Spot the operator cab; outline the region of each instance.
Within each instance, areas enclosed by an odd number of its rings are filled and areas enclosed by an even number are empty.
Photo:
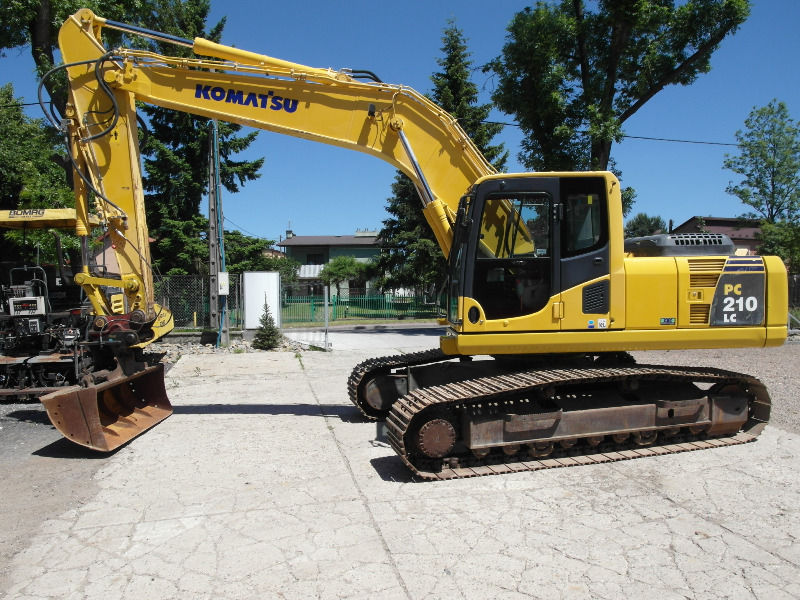
[[[482,179],[461,202],[449,267],[450,273],[448,316],[451,323],[458,323],[465,316],[473,324],[483,320],[508,319],[547,311],[552,297],[569,288],[609,275],[609,246],[607,184],[603,176],[530,176],[506,175]],[[604,279],[586,300],[585,313],[607,313],[609,301],[608,279]],[[464,316],[457,315],[459,297],[475,299],[481,308],[471,307]]]

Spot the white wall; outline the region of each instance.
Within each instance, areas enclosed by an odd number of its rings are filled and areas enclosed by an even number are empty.
[[[261,317],[263,313],[265,298],[271,314],[277,327],[281,328],[280,291],[280,274],[276,272],[244,272],[243,277],[244,319],[244,329],[250,330],[259,328]]]

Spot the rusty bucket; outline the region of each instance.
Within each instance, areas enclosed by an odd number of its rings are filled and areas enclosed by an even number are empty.
[[[44,406],[53,425],[70,441],[101,452],[110,452],[152,427],[172,414],[172,408],[165,391],[163,365],[159,364],[146,368],[130,376],[119,375],[101,383],[87,387],[69,386],[43,396],[39,399]]]

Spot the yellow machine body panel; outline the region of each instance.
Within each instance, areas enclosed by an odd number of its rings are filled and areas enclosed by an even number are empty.
[[[784,263],[774,257],[720,255],[681,247],[657,256],[634,255],[624,250],[619,183],[611,173],[552,173],[486,176],[477,183],[470,220],[479,227],[473,261],[467,260],[460,277],[468,294],[452,305],[460,307],[458,313],[451,311],[450,330],[440,343],[447,354],[529,354],[618,352],[633,350],[759,346],[779,344],[786,338],[787,281]],[[532,241],[516,252],[504,241],[512,238],[519,222],[525,222],[524,239]],[[541,290],[550,290],[547,298],[541,298]],[[539,292],[540,300],[529,298]]]
[[[474,324],[466,323],[459,332],[455,327],[441,340],[444,351],[449,354],[589,353],[640,350],[661,350],[694,348],[757,347],[781,345],[785,341],[787,333],[785,316],[788,310],[788,293],[785,265],[774,257],[628,257],[624,259],[624,301],[605,314],[583,313],[581,309],[581,288],[598,283],[593,281],[550,298],[547,307],[535,314]],[[463,301],[465,309],[482,307],[473,299]],[[597,326],[602,319],[608,319],[606,327]],[[743,317],[754,322],[741,323]]]

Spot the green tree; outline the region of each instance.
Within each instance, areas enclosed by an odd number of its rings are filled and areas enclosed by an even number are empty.
[[[414,186],[404,174],[398,172],[392,187],[392,196],[388,199],[387,211],[392,216],[384,222],[379,237],[382,244],[382,251],[376,263],[380,286],[386,288],[406,287],[428,289],[443,281],[446,270],[446,261],[422,213],[420,201]],[[494,145],[490,142],[502,130],[502,125],[485,122],[491,110],[491,104],[478,104],[478,88],[470,79],[472,63],[462,31],[450,20],[443,32],[442,57],[436,60],[441,70],[432,75],[433,90],[428,96],[456,119],[486,157],[499,170],[503,169],[508,155],[502,144]]]
[[[102,17],[114,20],[145,24],[147,17],[151,20],[158,18],[147,0],[3,0],[0,4],[0,57],[4,56],[6,50],[16,48],[29,47],[35,68],[36,75],[40,77],[56,65],[55,58],[58,31],[62,23],[72,14],[82,8],[89,8]],[[65,78],[49,78],[44,84],[57,110],[63,114],[66,98]],[[117,33],[111,32],[111,36],[116,40],[121,36]]]
[[[200,206],[208,185],[208,161],[211,130],[208,119],[151,105],[141,107],[147,116],[151,133],[142,144],[144,159],[144,184],[148,224],[151,234],[158,242],[152,249],[153,264],[163,273],[173,275],[199,271],[193,265],[206,263],[207,251],[201,244],[189,244],[179,255],[172,252],[170,239],[175,237],[202,240],[204,235],[203,220],[198,219]],[[187,0],[177,3],[173,0],[151,0],[160,16],[158,27],[160,31],[185,38],[202,37],[219,42],[224,26],[224,18],[206,33],[205,24],[210,8],[210,0]],[[241,125],[219,122],[220,180],[227,192],[235,193],[248,181],[258,178],[264,158],[251,161],[234,159],[236,154],[247,149],[255,139],[258,131],[240,135]],[[153,44],[153,50],[172,55],[192,56],[191,49],[169,45]]]
[[[150,246],[152,256],[169,256],[169,261],[159,261],[153,260],[153,266],[156,273],[164,276],[185,275],[191,273],[198,273],[207,274],[208,248],[207,236],[208,220],[200,214],[181,219],[165,219],[155,235],[151,228],[150,233],[152,240]]]
[[[251,347],[262,350],[268,350],[273,349],[279,346],[283,340],[283,336],[275,323],[265,297],[264,310],[259,322],[259,327],[254,336]]]
[[[422,213],[422,206],[415,187],[409,178],[402,173],[398,172],[391,187],[392,195],[387,201],[387,212],[392,216],[383,221],[383,227],[379,234],[381,252],[375,262],[378,286],[385,289],[410,288],[426,289],[442,282],[446,272],[446,261]]]
[[[800,274],[800,223],[783,220],[779,222],[773,223],[762,221],[759,239],[760,243],[759,252],[763,255],[773,255],[781,257],[786,263],[790,274]]]
[[[671,0],[598,0],[596,13],[586,9],[584,0],[562,0],[558,2],[541,2],[516,14],[509,26],[507,41],[500,56],[485,67],[497,75],[497,87],[492,97],[502,111],[515,116],[524,134],[520,159],[531,171],[558,170],[614,169],[611,151],[613,141],[621,141],[623,124],[649,100],[668,85],[690,85],[700,74],[710,70],[710,57],[725,37],[734,32],[750,13],[748,0],[688,0],[677,5]],[[623,197],[626,215],[634,199],[633,190],[627,189]]]
[[[337,296],[341,295],[340,288],[340,284],[344,281],[356,280],[359,281],[364,279],[365,272],[367,265],[358,261],[354,256],[341,255],[334,258],[327,263],[320,272],[319,276],[325,285],[335,285]]]
[[[242,273],[246,271],[279,271],[282,284],[291,283],[297,281],[297,270],[301,264],[297,261],[286,257],[276,257],[267,255],[267,251],[272,247],[273,241],[246,235],[238,231],[225,231],[225,241],[226,267],[228,271],[235,273]]]
[[[74,197],[66,182],[63,169],[59,165],[59,159],[64,150],[61,138],[40,120],[26,116],[22,108],[22,99],[15,97],[11,83],[0,87],[0,209],[35,208],[59,208],[74,206]],[[40,231],[22,233],[18,231],[5,231],[0,240],[0,257],[7,259],[29,259],[38,247],[41,261],[53,262],[56,257],[52,234]],[[77,249],[77,239],[66,234],[61,236],[63,244],[69,249]]]
[[[624,233],[626,238],[646,236],[652,235],[659,232],[666,232],[667,227],[663,219],[659,216],[650,216],[645,213],[640,212],[626,222],[624,229]]]
[[[207,251],[204,246],[205,220],[200,216],[199,207],[207,186],[208,150],[209,143],[208,120],[155,107],[143,107],[142,111],[147,115],[151,134],[142,142],[147,217],[151,235],[156,241],[152,248],[154,269],[165,274],[182,274],[199,271],[198,267],[206,263]],[[103,17],[166,32],[181,37],[203,36],[218,42],[224,26],[224,19],[207,33],[204,29],[210,6],[209,0],[49,0],[4,0],[0,5],[0,51],[30,45],[36,73],[40,76],[54,66],[58,32],[61,23],[80,8],[87,7]],[[252,161],[236,160],[235,155],[249,147],[258,133],[239,134],[241,126],[220,123],[221,182],[229,192],[235,192],[247,181],[257,178],[263,159]],[[44,81],[57,112],[62,112],[66,101],[65,78],[61,74]],[[136,45],[167,54],[190,56],[191,50],[173,45],[160,45],[136,36]],[[103,32],[108,45],[116,45],[124,36],[107,27]],[[68,164],[62,154],[61,165]]]
[[[738,155],[726,154],[723,166],[741,177],[740,183],[731,182],[725,190],[735,196],[744,204],[753,210],[745,216],[762,219],[769,223],[784,221],[794,222],[800,219],[800,126],[790,118],[786,104],[773,99],[767,106],[753,109],[745,121],[745,130],[740,130],[735,133],[739,148]]]
[[[791,120],[786,104],[775,99],[763,107],[755,107],[745,121],[745,129],[735,132],[740,151],[734,155],[726,155],[723,166],[741,177],[738,183],[731,182],[725,190],[751,209],[745,216],[761,219],[760,253],[778,255],[786,261],[792,273],[800,273],[800,127],[797,121]]]
[[[31,76],[40,77],[54,67],[58,32],[62,22],[79,9],[85,7],[106,18],[143,24],[145,18],[156,19],[147,0],[3,0],[0,4],[0,59],[11,49],[29,50],[32,60]],[[38,147],[37,160],[20,162],[17,166],[38,172],[38,177],[26,181],[24,193],[16,197],[22,206],[56,208],[74,205],[71,190],[71,169],[63,143],[49,128],[39,123],[37,133],[24,137],[25,145],[32,144]],[[55,111],[63,115],[67,97],[66,80],[62,72],[44,80],[44,86],[48,92]],[[7,237],[25,241],[29,245],[34,244],[45,250],[47,256],[42,260],[54,260],[52,237],[48,232],[37,232],[23,236],[10,232]],[[70,235],[61,235],[66,250],[77,260],[77,239]],[[14,180],[15,168],[4,169],[0,177],[7,182]],[[122,37],[119,33],[109,30],[108,36],[116,42]],[[8,199],[3,197],[2,202],[7,203]],[[9,144],[11,139],[3,136]]]

